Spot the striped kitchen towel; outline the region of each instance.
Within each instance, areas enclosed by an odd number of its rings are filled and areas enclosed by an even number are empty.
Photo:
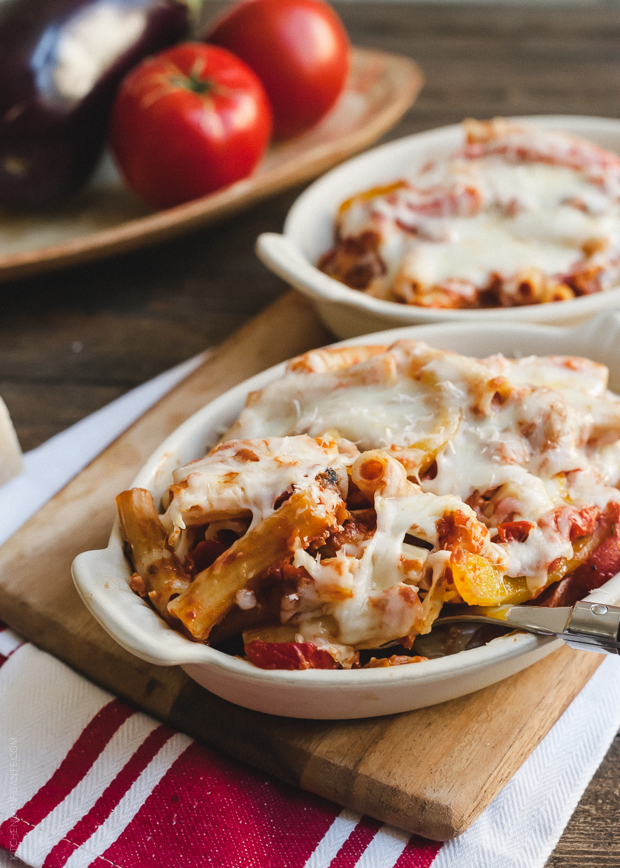
[[[620,721],[620,661],[610,657],[504,790],[464,835],[444,845],[418,838],[296,789],[224,757],[138,711],[87,681],[57,660],[4,630],[0,635],[0,652],[6,660],[0,671],[0,741],[3,759],[0,781],[0,846],[28,865],[46,868],[195,868],[429,868],[536,868],[543,865],[584,789],[604,755]]]

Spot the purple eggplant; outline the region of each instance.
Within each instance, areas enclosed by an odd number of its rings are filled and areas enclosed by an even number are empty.
[[[12,207],[43,207],[57,204],[80,189],[92,173],[103,148],[115,93],[124,75],[144,57],[172,45],[186,35],[189,23],[188,4],[179,0],[1,0],[0,5],[0,205]]]

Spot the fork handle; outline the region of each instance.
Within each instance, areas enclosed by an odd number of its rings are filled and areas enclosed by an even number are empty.
[[[594,651],[602,653],[620,654],[620,607],[595,602],[581,601],[575,604],[565,630],[559,635],[567,645],[576,649]]]

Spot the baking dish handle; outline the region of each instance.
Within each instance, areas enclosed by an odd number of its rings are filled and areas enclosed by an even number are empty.
[[[256,252],[261,261],[277,275],[303,293],[313,298],[320,297],[335,302],[349,303],[349,297],[350,290],[346,289],[337,281],[320,271],[308,262],[295,243],[285,236],[277,233],[262,233],[258,238],[256,244]]]

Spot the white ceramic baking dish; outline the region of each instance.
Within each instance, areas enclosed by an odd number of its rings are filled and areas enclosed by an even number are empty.
[[[189,640],[172,629],[129,587],[130,568],[124,554],[117,521],[105,550],[84,552],[73,563],[73,577],[81,597],[93,615],[116,641],[138,657],[159,665],[179,665],[202,686],[231,702],[260,711],[290,717],[336,719],[385,715],[435,704],[478,690],[530,665],[559,647],[562,641],[520,633],[495,639],[486,646],[417,664],[382,669],[281,671],[262,670],[245,661]],[[620,311],[606,313],[575,329],[539,325],[486,323],[451,323],[408,328],[356,339],[347,343],[388,342],[404,337],[422,339],[435,346],[478,357],[500,352],[506,355],[553,354],[585,355],[610,367],[612,388],[620,392]],[[150,488],[157,498],[168,486],[172,469],[200,456],[238,416],[247,395],[281,375],[284,365],[278,365],[234,388],[199,411],[167,438],[138,474],[133,485]],[[608,604],[620,599],[620,577],[615,577],[591,597]]]
[[[398,179],[426,163],[448,155],[463,142],[462,125],[455,125],[417,134],[388,143],[347,161],[314,182],[294,203],[287,216],[282,234],[266,233],[259,236],[256,247],[258,256],[275,273],[311,299],[325,323],[338,337],[345,338],[376,330],[423,323],[457,321],[468,323],[477,320],[496,323],[531,322],[554,324],[573,324],[583,321],[602,309],[620,306],[620,287],[568,301],[509,308],[474,310],[444,310],[424,308],[378,299],[348,287],[318,270],[314,264],[333,244],[334,218],[341,203],[354,194]],[[590,140],[616,153],[620,153],[620,120],[594,117],[568,116],[534,116],[512,119],[545,128],[564,130]]]

